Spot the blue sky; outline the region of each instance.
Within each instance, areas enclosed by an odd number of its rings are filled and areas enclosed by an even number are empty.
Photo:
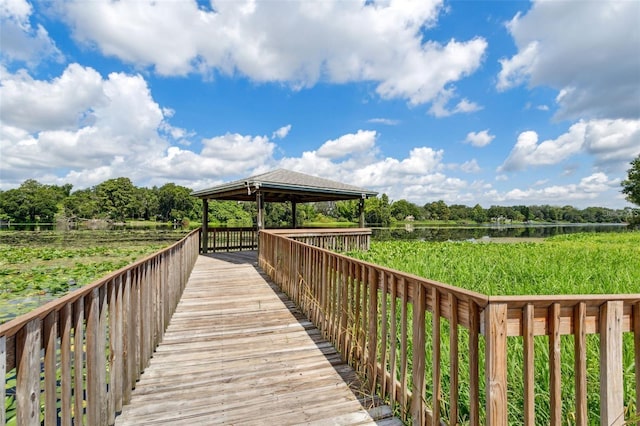
[[[14,188],[30,177],[46,184],[72,183],[75,189],[90,187],[108,179],[126,175],[139,187],[173,182],[195,190],[282,167],[388,193],[391,200],[407,199],[420,205],[438,200],[475,206],[534,204],[628,207],[619,189],[632,159],[640,153],[640,2],[633,0],[599,1],[336,1],[254,0],[223,1],[73,0],[59,1],[0,0],[0,189]]]

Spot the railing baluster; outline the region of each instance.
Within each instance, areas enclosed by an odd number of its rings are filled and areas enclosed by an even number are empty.
[[[607,301],[600,307],[600,403],[601,409],[600,413],[601,425],[622,425],[624,421],[622,350],[622,325],[623,303],[619,301]]]
[[[87,298],[86,308],[87,310],[86,335],[86,352],[87,396],[87,422],[90,426],[99,424],[100,411],[99,376],[100,364],[98,327],[99,329],[99,289],[95,288]]]
[[[507,355],[507,305],[500,303],[491,303],[485,309],[485,329],[486,341],[485,345],[486,351],[485,359],[486,365],[486,386],[487,390],[486,401],[486,423],[493,426],[507,425],[507,373],[506,369]]]
[[[74,302],[74,325],[74,379],[74,388],[73,392],[74,406],[74,425],[86,424],[83,422],[84,411],[83,403],[85,398],[84,389],[84,379],[83,375],[85,360],[83,348],[85,331],[84,326],[84,314],[85,310],[84,303],[84,298],[80,298]]]
[[[414,424],[422,425],[425,424],[424,402],[425,378],[425,326],[426,294],[425,289],[421,283],[415,282],[413,283],[414,293],[413,291],[412,355],[412,398],[411,413]]]
[[[480,393],[479,368],[479,347],[480,325],[480,313],[477,303],[473,301],[469,301],[469,383],[470,405],[470,424],[475,426],[480,424],[480,409],[479,405]]]
[[[450,358],[450,402],[449,423],[454,425],[458,423],[459,372],[459,358],[458,335],[458,301],[456,297],[453,293],[449,293],[448,300],[451,314],[450,315],[450,332],[449,336]]]
[[[636,302],[633,306],[633,319],[634,341],[634,352],[635,372],[635,376],[636,406],[636,416],[640,416],[640,302]]]
[[[408,298],[408,283],[403,276],[400,280],[400,287],[402,292],[401,315],[401,363],[400,376],[402,395],[402,407],[403,419],[406,419],[406,415],[408,412],[408,408],[409,400],[407,392],[407,380],[408,362],[407,358],[408,350],[408,316],[407,312]]]
[[[377,353],[378,339],[377,327],[378,323],[377,307],[378,305],[377,271],[373,268],[369,266],[368,271],[368,280],[369,304],[368,317],[369,321],[368,328],[368,361],[369,367],[367,371],[371,380],[370,389],[374,392],[376,388]]]
[[[386,366],[387,358],[387,335],[388,331],[387,310],[388,278],[385,272],[379,274],[379,282],[380,280],[382,289],[380,295],[380,306],[381,310],[380,315],[381,329],[380,336],[381,334],[380,351],[380,363],[381,367],[379,373],[381,390],[383,395],[387,395],[387,370]]]
[[[574,362],[576,413],[576,425],[587,425],[587,394],[586,388],[587,384],[586,361],[586,304],[583,302],[579,302],[574,309]]]
[[[40,359],[41,337],[41,321],[37,318],[27,323],[17,334],[16,348],[17,352],[16,368],[17,370],[16,392],[17,412],[17,425],[40,425]]]
[[[6,376],[7,364],[6,360],[7,356],[6,349],[6,336],[0,336],[0,400],[5,402],[6,392]],[[6,413],[4,407],[0,412],[0,425],[6,424]]]
[[[522,332],[523,336],[523,349],[524,353],[523,360],[524,390],[524,421],[525,425],[531,426],[535,424],[535,415],[534,362],[534,305],[528,302],[523,309],[523,328]]]
[[[71,425],[71,335],[72,311],[70,303],[65,303],[60,312],[59,318],[60,330],[60,368],[61,372],[60,385],[60,396],[61,404],[60,411],[61,425]]]
[[[397,349],[397,334],[398,336],[397,327],[397,287],[396,276],[392,274],[390,283],[391,303],[391,323],[390,338],[391,340],[390,357],[389,361],[391,377],[390,382],[390,393],[391,403],[393,407],[397,399],[396,393],[397,375],[396,355]]]
[[[560,303],[553,303],[549,309],[548,313],[549,331],[549,351],[550,395],[551,423],[558,426],[561,422],[562,414],[561,379],[561,360],[560,337],[559,327],[560,327]]]
[[[56,405],[57,399],[56,372],[57,330],[57,315],[56,311],[51,311],[45,318],[43,322],[44,363],[44,377],[45,415],[44,420],[46,425],[52,425],[57,424],[57,409]]]
[[[432,303],[432,367],[432,408],[433,424],[440,424],[441,386],[441,320],[440,295],[437,288],[433,287],[431,291]]]

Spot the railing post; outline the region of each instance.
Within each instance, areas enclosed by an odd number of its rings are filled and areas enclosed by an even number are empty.
[[[413,307],[413,331],[412,354],[412,380],[413,381],[411,411],[412,421],[414,425],[422,425],[425,423],[423,406],[425,374],[425,324],[426,294],[425,289],[422,284],[418,282],[414,282]]]
[[[6,387],[6,338],[4,335],[0,337],[0,379],[3,381],[0,381],[0,401],[5,401]],[[6,424],[6,414],[3,408],[0,412],[0,424]]]
[[[497,425],[507,425],[507,321],[507,304],[501,303],[491,303],[486,306],[484,315],[486,344],[485,345],[486,352],[485,356],[486,386],[486,424],[494,426]]]
[[[603,304],[600,308],[600,398],[601,410],[600,415],[601,425],[624,425],[623,380],[622,347],[622,327],[623,301],[610,301]]]
[[[17,425],[40,425],[40,359],[41,337],[41,321],[37,318],[27,323],[18,333],[16,345],[17,351],[17,358],[16,362],[17,372],[16,394],[17,410]]]

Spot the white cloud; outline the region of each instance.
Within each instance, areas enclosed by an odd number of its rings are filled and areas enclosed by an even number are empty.
[[[132,173],[132,178],[140,177],[148,173],[143,166],[146,159],[155,152],[162,152],[169,143],[157,134],[165,122],[161,108],[152,99],[145,80],[141,76],[112,73],[105,79],[93,69],[71,64],[60,76],[48,81],[32,79],[24,70],[14,74],[3,72],[0,96],[3,101],[0,105],[0,147],[3,155],[0,160],[4,185],[16,184],[10,178],[21,179],[25,176],[36,178],[52,174],[59,175],[69,169],[70,183],[83,187],[98,183],[87,179],[97,175],[94,171],[112,164],[120,164],[119,168],[113,168],[111,173],[118,174],[123,168]]]
[[[31,5],[25,0],[0,0],[0,38],[2,42],[2,48],[0,52],[0,57],[3,62],[20,61],[30,66],[34,66],[43,59],[50,58],[60,60],[62,55],[44,27],[39,25],[34,28],[30,22],[30,17],[33,11]]]
[[[439,118],[446,117],[459,113],[469,113],[481,110],[481,106],[466,99],[467,98],[461,100],[451,109],[446,106],[455,95],[455,91],[450,88],[448,89],[443,89],[434,100],[428,112],[432,115]]]
[[[93,113],[92,109],[108,102],[103,86],[104,82],[100,74],[91,68],[86,68],[76,64],[71,64],[64,71],[62,75],[49,81],[35,80],[24,70],[14,74],[5,73],[2,77],[2,84],[0,88],[0,115],[4,124],[21,128],[31,132],[54,130],[72,129],[76,128],[82,119]]]
[[[638,155],[640,155],[640,119],[638,120],[596,120],[589,122],[585,132],[585,139],[584,144],[585,150],[596,158],[596,164],[602,166],[611,166],[620,170],[624,170],[630,161]]]
[[[290,131],[292,127],[291,124],[289,124],[278,129],[272,134],[272,138],[275,138],[282,139],[286,137]]]
[[[557,164],[581,152],[585,152],[593,156],[596,165],[620,169],[633,158],[640,153],[640,120],[602,120],[580,121],[572,125],[567,132],[552,140],[548,140],[538,143],[538,134],[534,131],[522,132],[508,157],[498,169],[498,172],[504,172],[522,170],[528,167],[532,167]]]
[[[317,156],[335,159],[356,153],[361,153],[370,151],[374,147],[377,135],[377,131],[371,131],[359,130],[354,134],[346,134],[334,140],[330,140],[324,143],[317,151]]]
[[[73,29],[74,37],[81,42],[96,47],[104,53],[143,67],[151,66],[160,74],[177,76],[199,71],[208,77],[217,73],[230,75],[239,74],[259,82],[283,82],[294,88],[311,87],[319,81],[338,83],[370,81],[377,84],[376,91],[382,98],[403,98],[415,105],[431,102],[448,86],[477,71],[487,48],[487,42],[482,38],[460,41],[452,39],[445,43],[423,40],[424,30],[434,26],[442,7],[442,0],[414,2],[398,1],[372,3],[330,0],[295,2],[265,1],[213,1],[211,10],[203,10],[194,2],[158,2],[150,0],[112,2],[105,0],[96,1],[72,0],[60,5],[60,13]],[[457,111],[464,112],[478,108],[474,103],[464,100],[457,105]]]
[[[461,170],[466,173],[477,173],[481,171],[481,169],[476,159],[472,159],[472,160],[464,162],[460,167]]]
[[[469,132],[466,137],[464,142],[476,147],[484,147],[488,145],[492,142],[496,135],[489,134],[489,129],[486,129],[478,132]]]
[[[546,186],[541,188],[517,189],[513,189],[503,194],[494,193],[493,197],[500,202],[515,203],[525,200],[530,204],[543,203],[559,204],[563,205],[575,203],[574,205],[597,199],[605,193],[614,189],[617,190],[620,183],[620,179],[610,179],[605,173],[599,172],[583,178],[576,184]]]
[[[533,40],[525,47],[510,59],[503,59],[499,60],[502,68],[498,75],[497,89],[502,91],[524,83],[530,74],[538,54],[539,43]],[[518,19],[520,15],[517,15],[514,20]]]
[[[640,56],[637,49],[640,44],[640,27],[637,20],[640,15],[640,2],[634,1],[534,1],[530,10],[524,15],[518,14],[506,25],[519,51],[512,57],[500,60],[502,68],[498,76],[497,89],[504,90],[526,82],[531,86],[548,86],[557,90],[558,118],[637,118],[640,114]]]
[[[383,118],[374,118],[367,120],[370,123],[379,124],[383,124],[393,126],[397,125],[401,122],[399,120]]]

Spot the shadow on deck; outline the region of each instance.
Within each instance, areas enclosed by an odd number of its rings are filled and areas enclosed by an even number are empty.
[[[222,253],[199,256],[191,276],[162,341],[132,394],[131,401],[116,419],[116,425],[163,424],[273,424],[368,424],[391,425],[402,424],[392,414],[389,407],[381,404],[376,398],[362,392],[365,388],[352,368],[343,361],[332,345],[323,339],[319,331],[257,266],[257,253],[253,252]]]

